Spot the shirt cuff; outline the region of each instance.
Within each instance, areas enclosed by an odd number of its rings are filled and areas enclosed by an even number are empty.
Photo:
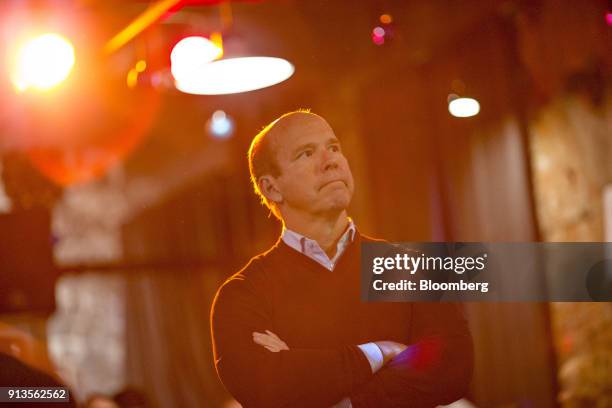
[[[349,398],[345,398],[332,407],[333,408],[352,408],[352,404]]]
[[[363,344],[358,346],[364,354],[370,364],[372,371],[372,373],[376,373],[383,365],[384,359],[382,352],[378,346],[374,342]]]

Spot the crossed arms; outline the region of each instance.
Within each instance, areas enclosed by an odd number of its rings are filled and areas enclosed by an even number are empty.
[[[267,329],[272,328],[272,321],[261,298],[246,280],[232,279],[225,284],[215,299],[211,318],[215,367],[223,383],[239,402],[248,407],[330,407],[347,396],[354,407],[389,406],[432,407],[454,401],[465,393],[471,377],[473,355],[471,337],[459,308],[455,304],[425,303],[412,303],[412,336],[403,344],[372,339],[380,348],[384,357],[384,366],[374,374],[367,358],[357,345],[334,348],[292,348]]]

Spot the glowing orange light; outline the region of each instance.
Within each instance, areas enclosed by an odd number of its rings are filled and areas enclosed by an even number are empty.
[[[28,42],[19,50],[12,75],[12,81],[16,90],[23,91],[31,87],[41,90],[47,90],[52,88],[66,79],[70,73],[75,61],[74,49],[71,43],[65,38],[57,34],[52,33],[48,33],[35,38]]]
[[[388,14],[384,14],[380,16],[380,22],[383,24],[388,24],[392,23],[393,19],[391,15]]]
[[[223,51],[223,43],[222,34],[219,32],[213,32],[210,36],[209,40],[221,51],[217,54],[215,59],[219,59],[223,57],[224,52]]]
[[[138,73],[142,72],[146,69],[147,65],[145,61],[144,60],[140,60],[136,63],[135,68]]]
[[[126,82],[128,87],[131,89],[136,87],[138,80],[138,73],[137,69],[133,68],[131,69],[130,69],[127,75]]]

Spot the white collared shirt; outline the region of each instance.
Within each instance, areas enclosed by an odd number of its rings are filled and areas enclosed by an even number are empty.
[[[282,236],[282,240],[289,246],[299,252],[314,260],[332,272],[338,260],[349,244],[354,240],[356,229],[353,221],[349,218],[349,226],[336,245],[336,254],[330,259],[326,253],[317,242],[283,226]]]

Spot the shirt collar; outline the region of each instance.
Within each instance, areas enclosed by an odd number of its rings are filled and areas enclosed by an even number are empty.
[[[287,228],[283,224],[282,234],[282,238],[288,245],[300,247],[302,239],[303,238],[307,241],[315,241],[299,233]],[[349,222],[348,226],[346,230],[342,236],[339,241],[346,241],[351,242],[354,240],[356,229],[355,225],[353,221],[349,216],[347,218]]]
[[[356,228],[354,223],[350,217],[348,217],[349,225],[337,244],[335,256],[330,260],[326,253],[322,250],[317,242],[283,226],[283,229],[281,238],[287,245],[299,252],[318,262],[327,268],[332,270],[336,262],[348,245],[349,243],[353,242],[355,238]]]

